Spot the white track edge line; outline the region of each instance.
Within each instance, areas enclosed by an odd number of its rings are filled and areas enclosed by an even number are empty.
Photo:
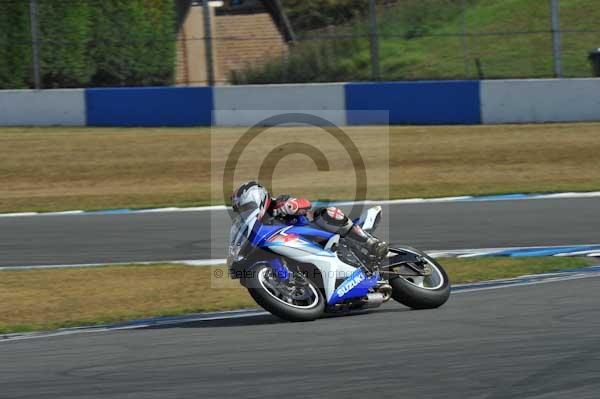
[[[192,266],[218,266],[226,264],[226,259],[194,259],[190,260],[167,260],[145,261],[120,262],[108,263],[72,264],[32,265],[19,266],[17,265],[5,266],[1,266],[0,271],[39,269],[68,268],[79,268],[132,265],[147,265],[160,263],[177,264]],[[453,255],[459,258],[464,258],[475,257],[502,251],[519,250],[537,250],[552,249],[564,247],[573,247],[600,246],[600,244],[576,244],[572,245],[546,246],[516,247],[484,248],[474,249],[442,250],[426,250],[425,252],[433,258],[445,257]],[[590,257],[600,256],[600,252],[596,249],[592,250],[553,255],[554,256],[573,256],[582,255]]]
[[[522,197],[510,198],[508,193],[504,199],[503,195],[465,196],[430,198],[423,198],[401,199],[388,200],[342,201],[331,201],[330,205],[344,206],[357,205],[388,205],[411,204],[470,201],[475,202],[502,201],[516,201],[529,200],[583,198],[600,197],[600,191],[595,192],[575,192],[544,194],[538,194],[526,195]],[[134,209],[123,211],[122,214],[170,213],[185,212],[196,212],[216,210],[225,210],[229,208],[224,205],[217,205],[213,206],[189,207],[182,208],[178,207],[171,207],[144,209]],[[56,212],[34,212],[4,213],[0,214],[0,218],[11,217],[52,216],[77,215],[107,215],[114,211],[118,212],[119,210],[108,210],[92,211],[72,210]]]
[[[26,333],[12,337],[8,333],[4,339],[0,339],[0,343],[32,339],[46,338],[84,333],[117,331],[122,330],[132,330],[154,326],[183,324],[193,322],[222,320],[261,316],[270,314],[267,312],[254,309],[249,309],[246,314],[241,310],[242,314],[226,315],[216,315],[212,318],[208,313],[206,319],[197,315],[193,316],[188,319],[183,318],[156,324],[148,323],[101,328],[103,327],[93,327],[87,328],[83,327],[74,330],[50,332],[46,333],[42,332],[38,332]],[[600,277],[600,273],[585,274],[585,273],[578,274],[552,277],[554,274],[548,275],[548,279],[528,282],[521,282],[517,281],[497,286],[481,287],[470,289],[467,288],[459,291],[454,291],[452,295],[457,294],[518,287],[560,282],[590,278],[596,278]],[[501,282],[506,280],[493,280],[485,282],[475,283],[474,284]],[[543,278],[546,274],[536,275]],[[464,287],[469,285],[462,285],[456,287]],[[522,276],[523,278],[528,276]]]

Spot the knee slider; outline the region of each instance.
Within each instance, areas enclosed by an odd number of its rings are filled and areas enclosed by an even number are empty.
[[[321,228],[327,231],[344,236],[350,231],[354,224],[342,211],[334,207],[329,207],[327,208],[320,208],[315,211],[315,223]]]

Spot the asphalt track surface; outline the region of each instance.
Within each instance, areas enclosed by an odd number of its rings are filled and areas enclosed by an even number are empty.
[[[443,308],[426,311],[412,311],[394,303],[365,314],[323,319],[308,323],[286,323],[269,316],[196,323],[156,328],[95,333],[0,343],[0,398],[220,398],[224,397],[257,398],[283,397],[290,398],[507,398],[597,398],[600,391],[600,277],[475,292],[454,294]]]
[[[226,211],[177,212],[139,214],[39,216],[0,218],[0,266],[40,265],[211,259],[224,258],[230,221]],[[524,246],[592,244],[600,242],[600,198],[573,198],[567,199],[512,200],[407,204],[384,206],[383,223],[377,232],[393,244],[405,244],[426,250],[434,250]]]

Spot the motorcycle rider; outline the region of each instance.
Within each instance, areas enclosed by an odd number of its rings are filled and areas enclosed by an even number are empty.
[[[310,221],[325,230],[339,235],[354,242],[364,256],[372,260],[382,260],[388,254],[388,244],[379,240],[363,230],[360,226],[355,224],[339,209],[334,207],[320,208],[313,208],[311,202],[304,198],[296,198],[289,195],[282,195],[272,198],[265,187],[254,181],[250,181],[240,186],[231,197],[234,210],[238,211],[251,204],[261,203],[261,218],[265,213],[272,217],[278,218],[287,222],[292,222],[299,217],[304,216]]]

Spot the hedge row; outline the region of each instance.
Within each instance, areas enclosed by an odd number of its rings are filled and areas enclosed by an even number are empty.
[[[283,0],[282,3],[294,29],[299,33],[329,26],[337,25],[345,23],[359,16],[365,15],[368,10],[368,0]]]
[[[176,54],[175,34],[176,22],[175,3],[171,0],[72,0],[68,1],[38,0],[39,42],[42,84],[44,88],[104,86],[168,85],[173,83]],[[32,86],[32,51],[28,1],[0,2],[0,88],[26,88]]]
[[[25,87],[29,84],[31,72],[31,52],[30,48],[29,20],[28,7],[23,3],[0,3],[0,88],[20,88]]]

